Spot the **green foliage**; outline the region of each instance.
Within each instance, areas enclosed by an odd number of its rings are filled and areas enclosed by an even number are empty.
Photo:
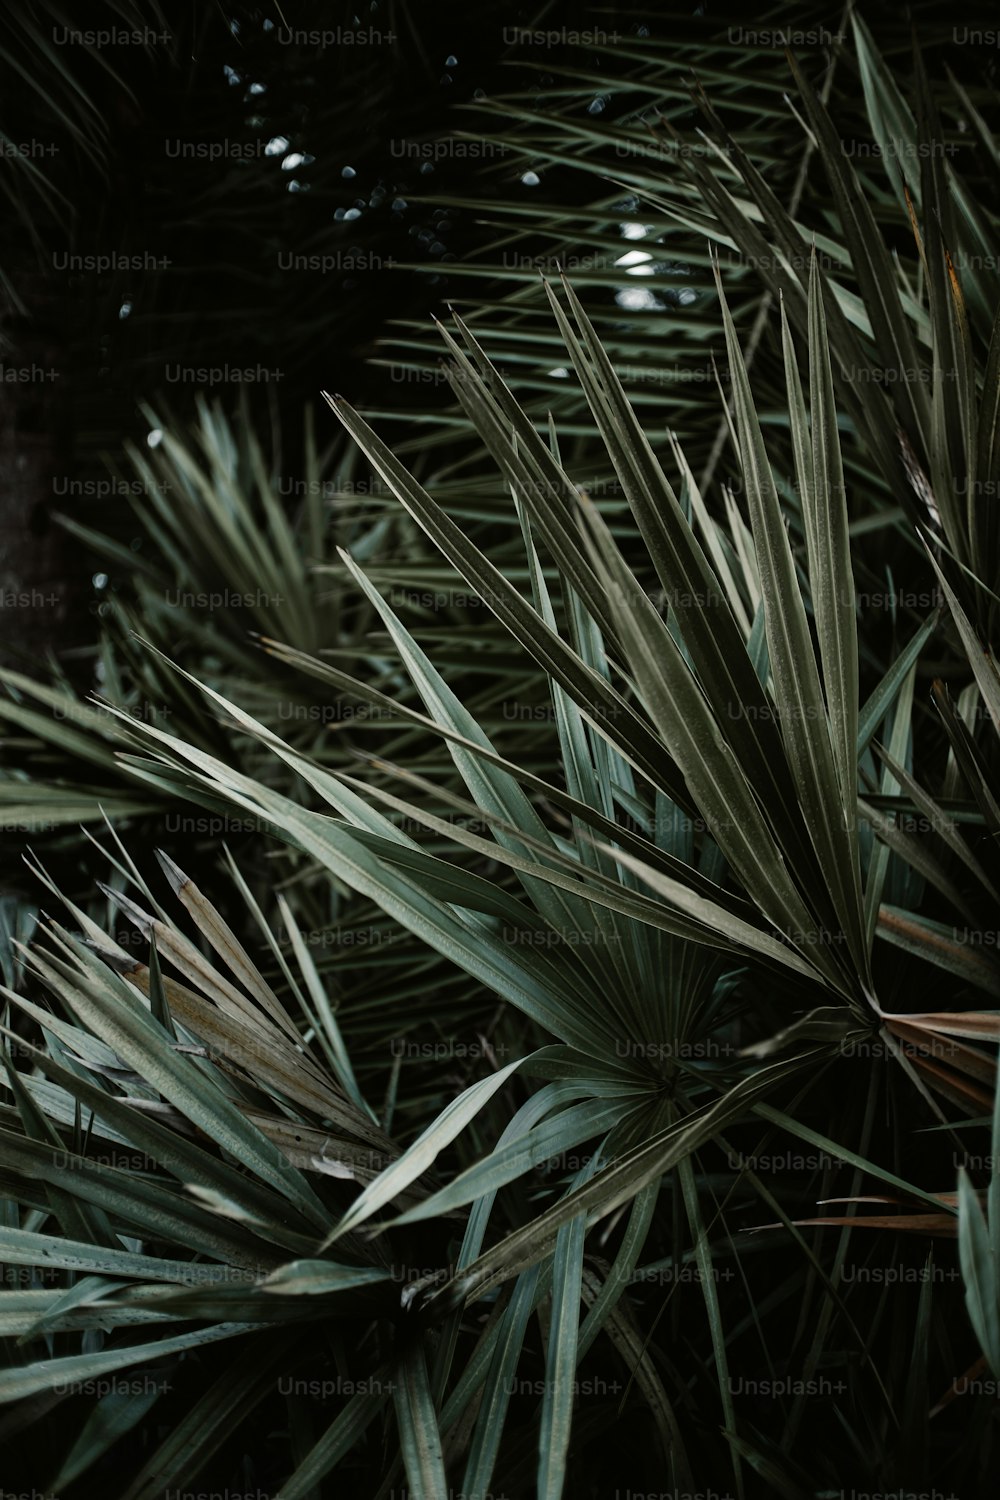
[[[872,207],[822,99],[796,67],[802,117],[829,190],[822,236],[810,222],[817,198],[791,209],[700,94],[721,160],[677,152],[684,173],[636,166],[628,185],[658,215],[751,258],[773,300],[763,389],[746,353],[747,305],[730,307],[729,271],[711,256],[729,399],[705,392],[695,444],[719,430],[732,481],[720,494],[680,430],[665,441],[618,373],[623,344],[567,280],[542,285],[547,330],[532,322],[524,363],[558,359],[566,401],[546,418],[531,388],[496,363],[490,315],[441,327],[457,409],[419,456],[336,395],[327,399],[380,494],[337,528],[317,502],[288,520],[258,440],[204,407],[194,441],[173,433],[136,463],[150,548],[131,605],[108,618],[101,709],[13,673],[4,715],[61,762],[48,780],[17,765],[2,786],[10,822],[43,805],[112,825],[105,907],[35,869],[68,913],[20,943],[23,966],[5,971],[6,1098],[0,1109],[0,1261],[32,1271],[32,1286],[0,1294],[6,1361],[0,1387],[17,1426],[52,1434],[63,1403],[119,1369],[151,1374],[141,1391],[103,1393],[59,1439],[43,1481],[74,1493],[143,1429],[137,1477],[115,1484],[120,1500],[146,1500],[214,1471],[235,1420],[280,1431],[280,1496],[310,1500],[362,1464],[384,1491],[597,1495],[618,1486],[804,1497],[873,1484],[979,1494],[995,1456],[988,1405],[957,1389],[963,1370],[1000,1367],[996,928],[1000,685],[992,649],[997,562],[991,506],[1000,389],[993,276],[974,264],[994,218],[950,164],[917,148],[936,137],[939,107],[917,59],[912,109],[859,20],[852,53],[889,181]],[[185,803],[250,819],[260,831],[252,876],[230,855],[209,899],[168,851],[159,860],[184,919],[162,907],[137,846],[157,809]],[[933,580],[932,602],[876,631],[860,599],[861,540],[892,533],[912,578]],[[163,601],[167,578],[194,591],[263,589],[251,644],[230,616],[179,618]],[[336,744],[281,711],[291,701],[364,707],[371,740]],[[579,126],[557,117],[544,140],[550,161],[639,135],[637,122]],[[873,388],[858,372],[921,367],[933,377]],[[352,920],[378,936],[365,958],[341,962]],[[465,601],[436,614],[412,602],[427,588]],[[309,472],[319,486],[340,440],[322,456],[308,437]],[[887,245],[887,228],[906,220],[914,259]],[[97,764],[103,785],[78,792],[74,765]],[[155,700],[176,706],[168,723],[132,710]],[[472,480],[432,464],[455,447]],[[985,1196],[974,1150],[993,1139]],[[121,939],[120,922],[139,932],[143,961]],[[653,139],[679,140],[666,109]]]

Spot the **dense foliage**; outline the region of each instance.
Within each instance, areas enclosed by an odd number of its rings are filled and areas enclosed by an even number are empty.
[[[739,28],[669,41],[654,18],[628,16],[613,47],[566,44],[534,86],[467,101],[450,141],[481,147],[461,192],[423,196],[426,212],[479,217],[492,234],[447,268],[449,305],[385,328],[372,368],[437,397],[426,404],[342,395],[270,422],[252,395],[177,408],[153,390],[112,460],[135,519],[63,521],[103,572],[93,640],[72,660],[3,668],[1,811],[12,836],[2,958],[5,1089],[0,1106],[0,1396],[15,1488],[143,1500],[222,1485],[296,1500],[339,1494],[785,1496],[994,1493],[1000,1343],[1000,1098],[997,1094],[1000,692],[994,645],[1000,618],[1000,170],[991,61],[929,49],[933,15],[908,28],[875,8],[785,52]]]

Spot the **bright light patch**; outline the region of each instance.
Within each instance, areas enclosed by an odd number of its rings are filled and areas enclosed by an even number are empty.
[[[649,252],[634,250],[625,253],[614,263],[618,267],[629,268],[629,274],[652,274],[652,256]],[[642,267],[646,269],[637,269]]]
[[[650,290],[632,287],[619,290],[615,295],[616,304],[620,307],[630,311],[663,310],[664,305]]]

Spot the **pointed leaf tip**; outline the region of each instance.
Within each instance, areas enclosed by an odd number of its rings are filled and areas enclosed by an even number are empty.
[[[157,859],[167,878],[175,895],[180,895],[181,890],[190,883],[190,878],[185,875],[165,851],[159,849],[155,851]]]

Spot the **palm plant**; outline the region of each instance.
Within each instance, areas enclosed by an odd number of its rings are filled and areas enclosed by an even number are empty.
[[[67,533],[102,557],[105,570],[94,578],[99,640],[76,653],[90,659],[82,693],[55,662],[50,683],[10,669],[3,677],[9,693],[0,712],[32,736],[11,749],[3,792],[8,825],[48,827],[101,819],[101,808],[126,813],[110,750],[98,760],[112,781],[89,794],[81,787],[78,755],[88,753],[68,725],[78,726],[115,744],[115,725],[87,706],[85,692],[95,690],[136,718],[174,722],[187,736],[217,747],[223,743],[191,695],[175,694],[144,644],[196,665],[208,681],[240,688],[268,724],[291,723],[293,738],[316,748],[327,734],[332,718],[300,692],[276,664],[270,674],[252,636],[277,632],[305,650],[338,649],[353,660],[362,652],[367,612],[344,615],[338,590],[322,573],[339,543],[349,542],[364,555],[393,556],[392,522],[365,508],[372,484],[338,442],[319,450],[307,416],[300,464],[285,457],[278,432],[268,453],[256,437],[246,401],[236,419],[202,400],[193,429],[186,434],[172,413],[147,409],[148,436],[145,451],[130,443],[113,479],[133,510],[130,541],[97,532],[69,514],[58,517]],[[41,768],[61,750],[68,759],[49,780]],[[75,789],[65,808],[60,805],[68,783]]]
[[[461,1235],[408,1295],[395,1406],[400,1452],[414,1493],[442,1493],[453,1473],[471,1493],[521,1473],[536,1442],[539,1492],[557,1494],[573,1475],[566,1446],[580,1367],[598,1335],[638,1367],[673,1485],[724,1479],[742,1492],[754,1472],[803,1494],[802,1400],[774,1426],[738,1409],[758,1335],[737,1324],[718,1278],[724,1256],[749,1276],[725,1206],[739,1192],[780,1223],[801,1255],[814,1326],[803,1355],[810,1380],[840,1339],[864,1354],[858,1389],[870,1381],[892,1412],[896,1399],[842,1292],[846,1240],[823,1259],[791,1225],[804,1174],[757,1172],[733,1152],[755,1123],[852,1166],[855,1195],[871,1183],[942,1212],[911,1151],[900,1161],[871,1137],[878,1094],[944,1115],[931,1094],[978,1116],[992,1062],[980,1046],[942,1047],[947,1036],[995,1037],[995,1017],[981,1009],[906,1017],[891,1009],[879,935],[902,925],[883,900],[891,861],[907,865],[974,920],[947,867],[857,793],[865,756],[883,722],[891,725],[880,796],[920,795],[905,766],[914,666],[935,625],[932,615],[859,706],[855,607],[821,275],[810,277],[806,397],[790,322],[782,315],[789,415],[806,527],[806,557],[794,558],[732,321],[722,302],[733,383],[734,431],[750,517],[713,521],[679,449],[680,496],[655,460],[598,337],[570,288],[552,311],[655,570],[657,599],[629,567],[599,512],[562,470],[555,433],[539,434],[461,320],[449,341],[458,395],[510,488],[522,531],[530,589],[511,585],[344,401],[332,403],[376,473],[540,669],[549,685],[561,776],[546,780],[505,758],[356,563],[344,561],[383,622],[425,706],[421,714],[322,660],[270,640],[268,650],[338,693],[351,692],[444,739],[465,791],[375,758],[362,776],[328,768],[206,683],[207,700],[312,789],[324,812],[150,723],[129,725],[131,775],[158,792],[181,785],[243,810],[493,992],[515,1012],[526,1056],[471,1083],[341,1212],[324,1198],[321,1228],[296,1221],[295,1250],[315,1277],[352,1275],[362,1245],[460,1213]],[[637,1270],[650,1241],[698,1267],[707,1357],[730,1453],[720,1461],[681,1416],[686,1377],[651,1366],[631,1336]],[[57,929],[104,999],[92,1008],[63,967],[42,956],[34,965],[76,1021],[86,1023],[140,1079],[157,1078],[146,1050],[165,1046],[162,1005],[146,1006]],[[299,1494],[345,1456],[388,1403],[382,1385],[350,1400],[280,1493]],[[865,1067],[867,1099],[832,1132],[816,1126],[802,1100],[853,1069],[849,1054],[880,1039],[892,1069]],[[914,1459],[886,1426],[875,1424],[881,1474],[901,1474]],[[543,1368],[533,1417],[509,1401],[522,1369]],[[232,1320],[213,1302],[215,1323],[254,1332],[261,1274]],[[311,1035],[323,1035],[322,985],[296,986]],[[495,1112],[515,1071],[541,1085],[518,1106]],[[172,962],[196,962],[139,910],[133,913]],[[993,992],[995,971],[960,960],[955,977]],[[478,1307],[488,1322],[457,1368],[466,1317]],[[431,854],[414,835],[422,827],[455,846],[450,858]],[[330,1064],[346,1092],[353,1077],[329,1034]],[[446,1148],[455,1164],[440,1187],[425,1175]],[[956,824],[938,807],[951,846],[973,859]],[[61,1372],[43,1359],[26,1378],[53,1385]],[[847,1473],[827,1451],[819,1460],[823,1483]],[[86,1179],[66,1172],[57,1187],[79,1199]],[[597,1251],[596,1226],[613,1236],[610,1264]],[[536,1348],[530,1312],[543,1307],[545,1338]],[[519,885],[480,873],[485,856]],[[452,818],[478,812],[482,833]],[[607,1403],[585,1430],[605,1430]],[[877,838],[861,840],[859,810]],[[731,1167],[719,1182],[720,1147]]]
[[[577,392],[554,348],[538,268],[567,266],[638,410],[652,417],[665,410],[706,495],[726,458],[726,433],[714,400],[711,254],[725,255],[734,320],[745,336],[761,418],[772,431],[775,479],[798,525],[791,436],[783,420],[781,350],[766,335],[775,298],[783,297],[794,328],[805,331],[807,273],[814,245],[819,261],[845,445],[847,482],[872,498],[863,520],[870,547],[882,541],[886,562],[865,559],[874,589],[884,585],[885,566],[921,567],[920,559],[898,555],[917,545],[913,521],[928,529],[954,569],[956,586],[977,591],[973,614],[992,608],[997,548],[990,530],[995,486],[990,379],[981,383],[996,357],[995,154],[988,116],[993,90],[967,54],[962,77],[927,77],[923,50],[879,16],[880,50],[865,19],[854,13],[816,60],[762,67],[760,55],[723,37],[620,38],[618,71],[610,78],[574,59],[525,89],[469,105],[474,123],[500,156],[485,176],[483,222],[496,236],[478,255],[448,268],[451,299],[498,352],[509,381],[534,416],[551,410],[577,442],[570,469],[578,480],[615,484],[587,443]],[[433,344],[411,321],[384,341],[384,364],[415,371],[432,367]],[[599,182],[602,195],[566,205],[551,188],[569,172]],[[522,203],[501,191],[513,174],[529,172],[538,185]],[[899,51],[913,68],[912,102],[901,89]],[[437,441],[454,441],[456,416],[450,416]],[[657,353],[665,338],[673,358],[665,369]],[[593,88],[592,106],[581,110],[580,89]],[[444,212],[455,206],[448,197],[430,198]]]
[[[991,650],[995,561],[985,509],[998,396],[993,279],[975,258],[992,219],[961,174],[918,149],[939,132],[927,84],[912,116],[860,21],[852,43],[880,158],[904,163],[866,217],[858,177],[808,79],[798,76],[811,143],[832,187],[832,211],[810,184],[786,212],[766,176],[705,103],[721,164],[678,151],[687,186],[661,168],[669,118],[627,188],[666,223],[739,247],[771,297],[763,320],[744,274],[703,255],[719,299],[729,381],[683,410],[685,439],[659,440],[649,403],[617,368],[653,348],[565,285],[544,284],[545,329],[521,279],[497,334],[490,307],[443,330],[454,410],[391,445],[341,396],[327,399],[363,460],[369,498],[336,534],[310,506],[291,531],[255,439],[205,410],[195,446],[169,434],[137,471],[183,495],[184,512],[156,505],[147,527],[156,544],[131,618],[153,650],[109,623],[102,708],[75,703],[77,739],[25,703],[64,704],[59,691],[18,679],[9,715],[40,742],[92,756],[100,732],[113,819],[188,801],[261,830],[225,868],[225,916],[166,854],[162,869],[197,931],[194,941],[160,904],[143,858],[114,835],[104,905],[38,870],[71,917],[32,938],[24,908],[10,908],[25,964],[5,969],[8,1100],[0,1125],[4,1263],[31,1287],[2,1293],[7,1430],[32,1434],[51,1488],[139,1500],[220,1472],[293,1499],[324,1495],[362,1469],[385,1492],[607,1495],[616,1486],[812,1497],[861,1485],[985,1494],[994,1457],[988,1403],[958,1400],[962,1371],[996,1368],[996,964],[998,680]],[[160,607],[167,567],[199,589],[269,577],[292,602],[262,612],[252,655],[229,619],[195,619],[178,650],[178,616]],[[857,538],[892,537],[909,577],[934,581],[884,634],[865,628]],[[614,130],[541,123],[522,110],[528,148],[593,168]],[[280,713],[289,694],[321,709],[355,705],[366,736],[331,743]],[[857,372],[907,368],[930,367],[928,389],[873,389]],[[617,197],[593,210],[602,247],[619,247]],[[179,706],[175,723],[129,712],[128,692]],[[551,417],[529,372],[560,369]],[[44,798],[19,769],[9,799]],[[121,1369],[143,1388],[93,1389]],[[139,1474],[123,1488],[111,1474],[126,1454]],[[363,959],[348,941],[353,926],[374,936]],[[989,140],[976,106],[958,92],[967,119]],[[886,247],[901,222],[916,248]]]

